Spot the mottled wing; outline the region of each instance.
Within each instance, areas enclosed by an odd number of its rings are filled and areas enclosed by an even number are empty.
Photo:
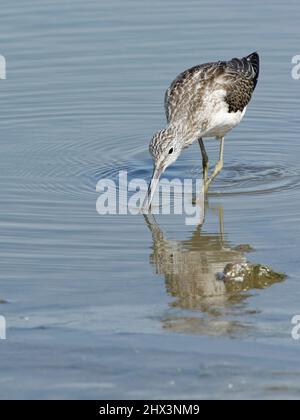
[[[182,73],[175,79],[167,90],[165,96],[165,110],[168,123],[181,117],[191,107],[191,103],[195,101],[199,102],[199,107],[201,100],[201,94],[204,90],[208,81],[214,79],[221,69],[222,72],[221,62],[217,63],[209,63],[196,66],[187,70]]]
[[[257,84],[259,73],[259,57],[257,53],[254,53],[241,59],[235,58],[225,64],[223,80],[224,80],[224,88],[227,92],[225,99],[229,107],[229,112],[233,112],[242,111],[248,104],[251,98],[253,92]]]
[[[204,94],[222,89],[226,92],[225,99],[229,108],[229,112],[233,112],[242,111],[249,102],[256,86],[259,72],[259,57],[257,53],[253,53],[247,57],[240,59],[235,58],[230,61],[222,61],[214,63],[209,63],[193,67],[180,74],[172,83],[165,95],[165,110],[168,123],[178,119],[196,107],[201,108]]]

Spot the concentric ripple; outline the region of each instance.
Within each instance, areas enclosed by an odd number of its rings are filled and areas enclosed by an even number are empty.
[[[268,161],[256,161],[251,161],[226,161],[223,170],[211,185],[209,195],[214,196],[247,195],[253,195],[272,194],[287,191],[292,191],[300,188],[300,168],[293,164],[288,165],[284,162]],[[95,168],[84,175],[85,181],[91,189],[100,178],[108,178],[117,182],[119,171],[127,171],[128,175],[128,180],[135,178],[141,178],[148,181],[152,173],[152,163],[148,156],[146,151],[140,148],[131,152],[131,156],[126,160],[112,163],[107,165],[103,168]],[[202,173],[198,166],[195,170],[195,160],[183,159],[168,169],[165,175],[168,177],[175,177],[179,179],[201,177]]]
[[[212,195],[251,195],[268,194],[299,189],[300,185],[300,171],[298,167],[283,165],[285,164],[269,161],[255,162],[249,162],[243,163],[235,161],[225,165],[221,173],[212,185],[210,193]]]

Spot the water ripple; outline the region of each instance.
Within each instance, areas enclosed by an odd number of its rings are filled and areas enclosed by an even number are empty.
[[[219,179],[216,179],[215,182],[212,186],[210,193],[212,195],[251,195],[268,194],[299,189],[300,185],[300,172],[299,168],[291,166],[286,166],[285,164],[270,161],[257,163],[253,162],[243,164],[237,161],[233,161],[233,162],[226,164]]]

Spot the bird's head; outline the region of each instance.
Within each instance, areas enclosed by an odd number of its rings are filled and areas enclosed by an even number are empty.
[[[152,154],[154,168],[152,178],[149,186],[148,193],[148,206],[150,207],[156,189],[160,178],[162,174],[166,169],[169,166],[176,161],[181,152],[182,148],[180,140],[177,135],[174,129],[169,127],[158,132],[154,135],[150,143],[149,149],[151,156]]]

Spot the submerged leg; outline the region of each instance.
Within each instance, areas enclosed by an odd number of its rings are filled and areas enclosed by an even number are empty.
[[[219,159],[211,175],[205,184],[205,190],[207,191],[208,188],[210,184],[217,175],[219,174],[223,167],[224,149],[224,137],[220,139],[220,148]]]
[[[222,245],[223,247],[224,241],[224,218],[223,207],[220,206],[219,209],[219,217],[220,233],[220,237]]]
[[[203,141],[203,140],[201,137],[198,141],[200,146],[202,157],[203,174],[204,184],[206,184],[208,177],[209,161]]]

